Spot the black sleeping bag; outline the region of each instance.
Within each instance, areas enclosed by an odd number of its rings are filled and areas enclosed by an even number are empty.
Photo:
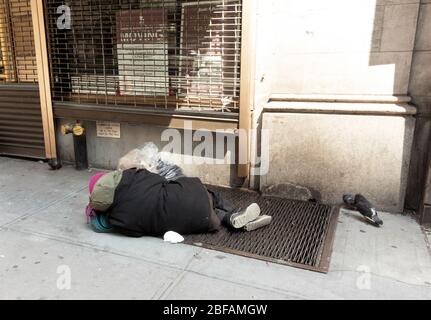
[[[210,218],[211,210],[207,190],[198,178],[181,178],[176,181],[168,181],[162,177],[145,170],[132,169],[124,171],[120,184],[116,188],[113,205],[107,211],[109,221],[116,230],[125,235],[134,237],[151,236],[161,236],[170,230],[183,235],[205,233],[210,229]]]

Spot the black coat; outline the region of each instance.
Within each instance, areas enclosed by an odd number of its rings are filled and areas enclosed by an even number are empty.
[[[161,236],[170,230],[183,235],[208,232],[210,228],[210,219],[211,209],[207,190],[200,180],[196,178],[183,178],[170,182],[158,175],[142,170],[131,169],[124,172],[120,183],[116,189],[113,203],[107,212],[109,222],[119,232],[126,235],[135,237],[150,236]]]

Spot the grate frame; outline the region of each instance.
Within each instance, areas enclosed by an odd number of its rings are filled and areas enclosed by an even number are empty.
[[[255,192],[242,190],[208,186],[209,189],[217,192],[240,208],[254,202],[258,203],[261,207],[262,213],[273,216],[273,223],[269,226],[253,232],[235,231],[225,228],[214,234],[191,235],[186,237],[185,243],[191,245],[265,261],[322,273],[328,273],[331,259],[333,245],[340,207],[308,202],[290,200],[275,197],[263,196]]]

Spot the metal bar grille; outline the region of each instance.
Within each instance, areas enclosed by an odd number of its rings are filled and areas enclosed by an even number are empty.
[[[197,0],[193,1],[175,0],[112,0],[108,1],[94,0],[72,0],[68,2],[71,15],[71,29],[59,28],[57,8],[65,2],[56,0],[47,0],[48,25],[53,82],[53,100],[62,102],[69,101],[81,104],[91,103],[142,108],[146,107],[184,111],[216,111],[237,113],[239,109],[241,30],[241,16],[242,0]]]
[[[36,54],[35,55],[32,20],[30,5],[30,0],[0,0],[0,83],[37,83],[37,77]]]
[[[328,272],[332,250],[333,240],[338,219],[339,208],[315,203],[304,202],[263,196],[254,192],[208,186],[211,190],[219,192],[223,198],[229,200],[238,208],[245,208],[251,203],[255,202],[259,204],[263,213],[274,217],[271,225],[253,232],[234,231],[224,228],[219,233],[186,236],[186,244],[196,245],[211,249],[230,253],[267,261],[320,272]]]

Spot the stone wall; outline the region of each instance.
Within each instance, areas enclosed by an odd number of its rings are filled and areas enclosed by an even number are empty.
[[[430,165],[427,163],[431,140],[430,141],[431,133],[431,0],[421,0],[417,32],[409,92],[418,110],[417,123],[415,138],[412,155],[410,178],[407,197],[407,206],[415,210],[419,209],[423,195],[424,184],[428,185],[426,197],[426,203],[431,206],[431,194],[430,183],[431,177],[429,177],[427,184],[425,168]],[[431,215],[429,218],[431,222]]]
[[[419,5],[419,0],[330,0],[326,1],[310,0],[271,0],[258,2],[258,36],[257,40],[258,56],[258,79],[270,83],[271,93],[320,94],[407,95],[413,50],[414,46]]]
[[[385,115],[385,109],[409,108],[393,99],[394,95],[405,101],[408,95],[420,0],[331,0],[327,1],[301,0],[273,0],[259,2],[256,68],[256,107],[254,115],[254,125],[271,133],[271,152],[268,175],[256,178],[262,190],[297,190],[285,186],[305,187],[323,202],[335,204],[340,203],[343,192],[363,192],[381,209],[393,211],[403,211],[415,121],[413,117],[415,112]],[[276,102],[277,113],[272,109]],[[261,150],[256,145],[256,155]],[[368,110],[377,110],[373,115]]]
[[[412,116],[401,117],[397,116],[354,115],[303,113],[275,113],[265,112],[263,119],[263,126],[270,134],[270,142],[269,173],[261,178],[262,191],[266,193],[278,193],[277,195],[289,198],[296,198],[295,193],[298,187],[310,190],[311,198],[329,204],[340,204],[344,193],[362,193],[368,198],[381,210],[396,212],[402,212],[404,208],[404,201],[415,121]],[[296,186],[280,192],[285,185]]]

